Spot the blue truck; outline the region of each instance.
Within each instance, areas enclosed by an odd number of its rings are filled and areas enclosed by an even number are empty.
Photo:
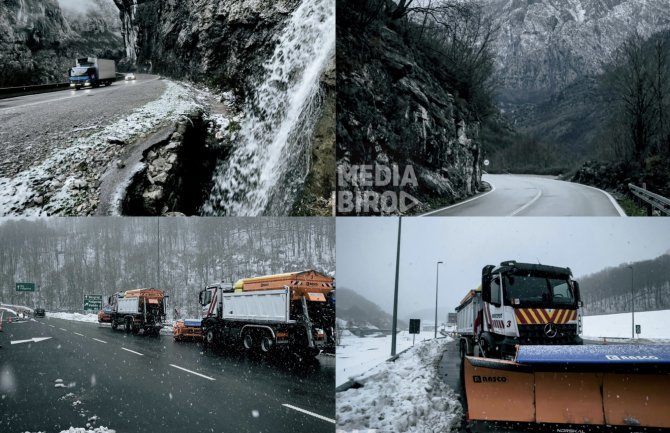
[[[95,57],[77,58],[76,65],[68,71],[70,87],[78,90],[83,87],[97,87],[101,85],[111,85],[116,79],[116,66],[114,60],[100,59]]]

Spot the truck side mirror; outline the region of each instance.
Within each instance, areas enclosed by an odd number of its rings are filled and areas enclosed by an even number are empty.
[[[581,305],[581,297],[579,284],[577,281],[573,281],[573,287],[575,299],[580,307]]]
[[[491,301],[491,286],[490,288],[491,279],[490,275],[487,275],[482,277],[482,300],[485,302],[490,303]]]
[[[199,294],[199,302],[202,307],[203,304],[203,291],[200,291]]]

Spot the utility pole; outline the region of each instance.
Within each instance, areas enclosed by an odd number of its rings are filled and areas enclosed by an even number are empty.
[[[437,318],[438,310],[438,294],[439,272],[439,264],[443,264],[443,262],[442,261],[438,261],[436,265],[436,293],[435,314],[435,327],[434,338],[437,338],[437,332],[438,322]]]
[[[160,220],[161,216],[157,217],[157,280],[156,284],[157,284],[156,288],[158,289],[162,288],[160,286]]]
[[[398,226],[397,248],[396,263],[395,279],[394,302],[393,313],[392,336],[392,341],[391,356],[396,356],[396,343],[397,321],[398,290],[399,274],[400,244],[401,246],[401,226],[402,218],[400,215]]]
[[[634,306],[634,269],[632,265],[628,265],[630,266],[626,266],[631,270],[631,297],[632,319],[632,339],[636,338],[635,337],[635,333]]]

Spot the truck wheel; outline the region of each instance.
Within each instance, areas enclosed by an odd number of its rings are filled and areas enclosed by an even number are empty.
[[[114,320],[112,320],[111,324],[111,328],[114,330],[116,330],[118,327],[118,323]]]
[[[213,329],[208,329],[205,335],[205,343],[208,345],[214,345],[216,338],[216,337],[215,333]]]
[[[269,353],[272,349],[274,345],[274,340],[270,335],[266,334],[264,334],[261,340],[260,345],[261,351],[264,353]]]
[[[248,332],[244,334],[243,339],[243,345],[245,349],[245,350],[250,351],[254,348],[254,340],[251,334],[251,333]]]
[[[132,319],[128,318],[125,320],[124,329],[126,333],[130,333],[132,330]]]

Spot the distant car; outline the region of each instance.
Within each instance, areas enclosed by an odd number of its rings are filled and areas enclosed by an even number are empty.
[[[126,74],[125,75],[125,79],[126,81],[131,80],[135,80],[136,78],[134,74],[135,73],[128,73]]]
[[[43,308],[36,308],[34,311],[34,316],[37,317],[45,317],[45,309]]]

